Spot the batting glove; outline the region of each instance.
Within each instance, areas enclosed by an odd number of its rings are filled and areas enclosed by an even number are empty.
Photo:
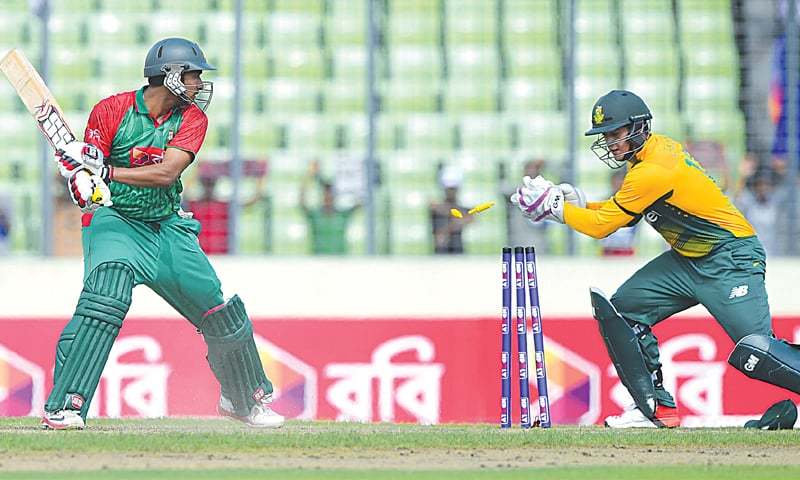
[[[83,213],[96,211],[100,206],[112,206],[111,193],[108,187],[99,176],[90,174],[84,168],[67,179],[67,187],[72,202],[79,207]]]
[[[74,141],[69,143],[62,148],[56,150],[55,157],[60,173],[63,177],[68,179],[73,176],[79,171],[83,169],[88,170],[90,174],[98,175],[107,185],[113,179],[113,167],[105,165],[103,153],[94,145],[83,142]]]

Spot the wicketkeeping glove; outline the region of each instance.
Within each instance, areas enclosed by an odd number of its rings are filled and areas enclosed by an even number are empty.
[[[567,183],[562,183],[557,186],[564,193],[564,200],[568,203],[575,205],[582,208],[586,208],[586,197],[583,191],[579,188]]]
[[[526,175],[523,179],[523,186],[517,189],[515,193],[511,195],[510,201],[517,206],[526,217],[536,222],[547,219],[564,223],[563,214],[564,194],[559,187],[539,176],[533,179]]]

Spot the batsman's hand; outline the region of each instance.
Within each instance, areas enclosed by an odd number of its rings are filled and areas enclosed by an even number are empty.
[[[546,220],[550,220],[564,223],[563,216],[564,193],[559,188],[549,181],[540,176],[533,178],[526,176],[523,179],[523,185],[517,189],[515,193],[511,195],[510,201],[518,207],[524,216],[535,222]]]
[[[97,175],[92,175],[86,170],[81,170],[67,179],[67,188],[71,199],[75,205],[79,206],[82,212],[93,212],[102,206],[112,206],[110,189],[104,181]]]
[[[68,179],[76,174],[77,172],[85,169],[91,174],[98,175],[106,184],[110,183],[113,176],[113,171],[112,167],[105,165],[103,153],[94,145],[78,141],[74,141],[69,143],[62,148],[56,150],[54,159],[58,165],[59,171],[63,177]]]

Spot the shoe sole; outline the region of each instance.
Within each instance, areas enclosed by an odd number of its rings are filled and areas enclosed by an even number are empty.
[[[223,417],[237,422],[242,423],[252,428],[270,428],[274,429],[281,428],[284,423],[277,425],[271,425],[255,424],[251,422],[245,418],[237,416],[231,412],[229,412],[218,407],[217,411],[219,415]]]
[[[51,422],[46,418],[42,418],[41,428],[48,430],[81,430],[85,429],[85,425],[65,425]]]

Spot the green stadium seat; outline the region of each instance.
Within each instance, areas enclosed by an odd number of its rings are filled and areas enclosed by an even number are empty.
[[[40,27],[36,20],[27,14],[27,9],[14,13],[4,11],[0,19],[0,47],[5,51],[5,47],[9,48],[16,47],[29,47],[38,42]],[[34,52],[25,52],[29,55]]]
[[[279,12],[292,12],[304,14],[320,15],[323,11],[325,0],[273,0],[274,7],[274,11]]]
[[[677,78],[654,76],[629,76],[625,88],[634,92],[642,98],[651,110],[657,114],[671,112],[676,112],[678,105],[678,82]]]
[[[268,45],[272,48],[278,49],[307,47],[311,48],[320,44],[321,32],[321,17],[304,13],[274,13],[267,18]]]
[[[395,48],[404,45],[422,45],[435,46],[441,44],[441,28],[440,21],[438,16],[420,15],[399,15],[391,15],[388,20],[387,42],[390,48]]]
[[[339,47],[332,51],[332,58],[333,76],[338,79],[344,79],[349,81],[364,82],[366,78],[367,66],[367,55],[366,48],[362,45],[347,45],[349,46]]]
[[[738,83],[736,78],[727,76],[698,76],[685,78],[684,98],[686,107],[693,109],[732,110],[737,108],[738,100]]]
[[[455,0],[446,1],[445,20],[446,44],[450,47],[465,44],[472,44],[494,46],[497,40],[497,17],[498,9],[497,2],[467,2]]]
[[[632,51],[630,46],[625,58],[625,62],[627,75],[648,76],[664,76],[675,77],[678,72],[678,53],[674,44],[666,45],[640,42],[636,44],[636,50]]]
[[[516,148],[530,156],[537,156],[552,162],[555,155],[560,155],[567,149],[567,140],[565,136],[566,126],[565,114],[560,111],[541,111],[532,114],[520,115],[509,120],[509,127],[515,135]],[[578,116],[579,122],[579,130],[582,134],[580,118],[588,118],[588,112],[585,117]]]
[[[313,79],[321,79],[325,74],[322,55],[320,50],[315,48],[280,48],[273,51],[272,62],[274,66],[273,76],[284,78]]]
[[[452,122],[448,117],[440,115],[429,115],[422,114],[408,116],[405,122],[405,134],[406,140],[405,145],[407,149],[431,152],[440,151],[449,151],[454,148],[455,136],[455,130]]]
[[[680,0],[678,6],[681,34],[684,44],[692,45],[708,41],[712,43],[731,43],[733,39],[733,23],[729,0]]]
[[[439,110],[440,106],[440,88],[437,82],[431,79],[427,80],[419,79],[414,80],[401,78],[389,81],[383,87],[383,93],[381,101],[381,111],[392,113],[401,112],[433,112]]]
[[[324,107],[325,111],[333,114],[347,113],[366,112],[367,104],[367,97],[366,86],[359,84],[354,84],[346,82],[332,82],[325,85],[324,90]]]
[[[698,43],[693,43],[691,47],[685,50],[686,70],[687,75],[693,76],[704,75],[715,75],[738,76],[738,56],[732,43],[730,40],[726,42],[717,44],[713,43],[704,44]]]
[[[415,151],[413,152],[400,152],[392,154],[383,155],[381,158],[381,167],[385,177],[389,184],[390,190],[394,187],[401,189],[409,185],[415,186],[417,184],[429,184],[436,180],[437,168],[442,159],[435,155],[431,155],[424,152]]]
[[[453,155],[449,163],[459,167],[464,175],[464,186],[472,188],[476,186],[494,185],[497,178],[497,163],[494,158],[500,151],[494,151],[478,149],[467,151],[461,151]],[[487,200],[479,200],[478,203],[482,202]]]
[[[508,70],[509,77],[544,77],[559,78],[561,75],[561,63],[558,51],[554,48],[545,46],[533,46],[514,48],[507,52]]]
[[[617,31],[612,10],[612,2],[605,0],[576,0],[576,16],[575,20],[576,38],[578,42],[586,47],[608,45],[612,44]]]
[[[280,129],[281,125],[272,120],[267,115],[253,115],[251,114],[242,116],[240,123],[240,131],[242,154],[249,157],[264,157],[269,155],[272,151],[281,146],[281,134]]]
[[[277,208],[274,209],[275,214],[272,218],[273,226],[272,230],[273,236],[273,252],[277,255],[301,255],[308,254],[310,250],[307,221],[300,211],[281,211]]]
[[[319,84],[315,82],[303,82],[287,79],[275,79],[268,82],[265,90],[267,106],[267,111],[271,113],[308,112],[320,111],[321,103],[319,89]]]
[[[243,9],[247,17],[250,14],[263,14],[269,11],[272,3],[271,0],[243,0]],[[234,10],[236,0],[209,0],[209,8],[213,10],[222,11],[230,11]]]
[[[406,80],[422,80],[429,81],[439,79],[442,74],[442,58],[441,51],[438,47],[420,46],[402,46],[391,49],[389,59],[391,77]]]
[[[503,110],[508,112],[531,113],[540,110],[555,110],[559,103],[559,86],[556,78],[540,77],[529,78],[525,77],[516,77],[506,81],[501,88],[503,96]]]
[[[427,0],[388,0],[388,12],[390,16],[405,15],[415,15],[423,17],[425,16],[432,17],[441,15],[439,2]]]
[[[472,115],[459,117],[458,122],[458,127],[460,135],[460,147],[465,150],[484,153],[496,152],[510,149],[511,143],[509,126],[500,115],[489,115]]]
[[[482,46],[455,46],[447,50],[448,68],[448,74],[449,78],[458,80],[467,79],[474,81],[484,79],[488,79],[492,80],[498,78],[499,66],[499,60],[497,54],[497,50],[494,45]]]
[[[270,61],[268,50],[264,49],[243,49],[241,60],[241,70],[245,81],[251,81],[258,82],[267,78],[270,73],[269,69]],[[217,68],[220,69],[219,65]]]
[[[654,117],[652,121],[652,128],[654,132],[666,135],[682,143],[685,141],[686,136],[683,121],[679,113],[675,112],[663,112],[655,111],[653,113]]]
[[[333,122],[329,122],[327,118],[317,115],[305,115],[286,118],[287,134],[287,149],[296,152],[310,152],[329,151],[334,149],[336,145],[336,126]]]
[[[579,75],[584,75],[607,76],[618,77],[621,65],[621,59],[618,48],[610,47],[597,46],[588,48],[578,48],[576,54],[576,67]]]
[[[325,23],[325,38],[327,47],[335,49],[339,47],[346,46],[359,47],[365,50],[367,42],[367,24],[365,2],[352,2],[349,0],[340,0],[332,6],[332,12],[326,16]]]
[[[264,49],[267,45],[268,41],[267,28],[265,24],[265,17],[262,15],[245,15],[243,19],[242,44],[245,52],[251,49]]]
[[[294,152],[288,152],[284,150],[275,150],[268,153],[269,157],[268,175],[270,180],[270,191],[276,206],[278,205],[296,207],[297,203],[296,195],[299,188],[299,183],[306,174],[308,166],[308,159],[301,156]],[[281,189],[281,198],[276,197],[275,189]]]
[[[548,48],[556,43],[557,19],[555,12],[555,3],[551,0],[505,0],[504,16],[505,20],[503,34],[508,49],[539,47]]]
[[[480,112],[496,112],[499,108],[499,96],[497,82],[488,80],[469,82],[462,79],[457,80],[453,78],[444,89],[443,96],[443,106],[445,111],[451,113]]]

